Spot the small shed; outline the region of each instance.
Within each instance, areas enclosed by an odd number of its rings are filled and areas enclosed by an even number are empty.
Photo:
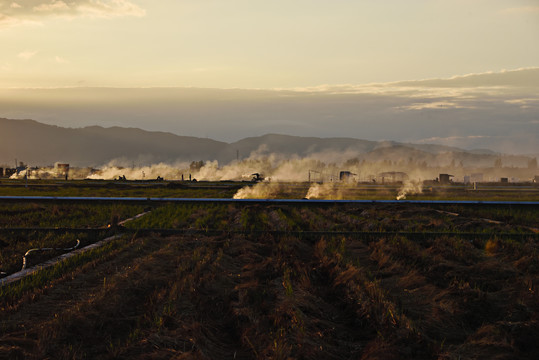
[[[451,182],[451,177],[454,177],[454,175],[446,174],[439,174],[439,182],[442,184],[450,184]]]
[[[345,182],[349,182],[353,180],[353,176],[357,175],[349,171],[340,171],[339,176],[339,180]]]

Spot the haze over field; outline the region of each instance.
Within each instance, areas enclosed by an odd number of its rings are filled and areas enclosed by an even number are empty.
[[[340,180],[340,171],[349,171],[353,174],[348,180],[352,182],[390,179],[399,180],[384,172],[405,172],[410,179],[416,181],[436,178],[441,173],[451,173],[458,182],[475,173],[482,174],[477,181],[497,181],[502,177],[511,178],[512,182],[531,181],[537,173],[537,158],[533,156],[499,154],[488,150],[466,151],[462,149],[440,145],[416,144],[382,141],[378,142],[351,138],[323,138],[270,134],[263,136],[246,138],[233,143],[220,142],[211,139],[180,136],[163,132],[151,132],[133,128],[105,128],[96,126],[74,129],[43,124],[32,120],[12,120],[0,118],[0,126],[4,131],[0,133],[0,167],[13,167],[13,161],[22,160],[32,168],[31,179],[57,178],[59,173],[52,163],[68,163],[72,166],[68,174],[72,178],[115,179],[125,176],[128,180],[164,178],[170,180],[190,179],[192,174],[197,180],[252,180],[254,173],[261,173],[266,180],[283,181],[310,181],[329,182]],[[12,177],[23,178],[27,173],[22,171]],[[262,190],[279,191],[271,186]],[[321,187],[317,192],[329,190]]]
[[[270,133],[320,137],[339,137],[446,145],[469,149],[485,148],[504,153],[539,155],[539,47],[531,45],[539,43],[539,4],[532,0],[429,1],[425,0],[372,2],[301,0],[160,1],[136,0],[12,0],[0,2],[0,118],[29,119],[62,127],[109,126],[133,127],[229,142]]]

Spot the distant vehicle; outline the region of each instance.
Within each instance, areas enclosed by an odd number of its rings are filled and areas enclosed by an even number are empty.
[[[259,182],[264,180],[264,177],[259,173],[255,173],[251,174],[252,176],[252,177],[251,181],[254,182]]]

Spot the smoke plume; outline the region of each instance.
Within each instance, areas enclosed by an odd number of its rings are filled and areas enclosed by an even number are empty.
[[[285,189],[282,184],[278,183],[266,182],[256,183],[254,186],[247,186],[237,191],[233,198],[236,199],[268,199],[277,198]]]
[[[402,186],[399,190],[397,195],[396,200],[405,200],[407,195],[418,194],[422,193],[423,187],[423,185],[421,181],[417,181],[413,180],[412,181],[408,181],[404,182]]]
[[[316,183],[309,188],[307,193],[305,197],[308,199],[319,199],[336,200],[340,200],[344,199],[344,193],[337,183],[324,183],[320,184]]]

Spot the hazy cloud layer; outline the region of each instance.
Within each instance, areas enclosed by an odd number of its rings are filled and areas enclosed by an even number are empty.
[[[444,79],[435,79],[384,84],[325,86],[297,89],[262,90],[175,88],[124,89],[110,88],[23,89],[0,90],[0,117],[13,118],[29,118],[54,125],[78,127],[91,125],[137,127],[149,130],[167,131],[182,135],[206,137],[229,142],[245,137],[274,133],[322,137],[349,137],[371,140],[388,140],[449,145],[470,149],[483,148],[509,153],[539,154],[539,67],[504,72],[470,75]]]
[[[29,60],[37,54],[37,51],[25,51],[20,53],[16,56],[21,59],[27,61]]]
[[[539,14],[539,6],[527,6],[523,7],[515,7],[507,8],[501,11],[501,13],[508,14],[517,14],[528,13]]]
[[[8,1],[0,3],[0,26],[18,25],[28,23],[39,23],[40,20],[47,17],[56,17],[73,18],[82,16],[99,17],[136,16],[144,16],[145,10],[127,0],[23,0],[18,0],[13,2]]]

